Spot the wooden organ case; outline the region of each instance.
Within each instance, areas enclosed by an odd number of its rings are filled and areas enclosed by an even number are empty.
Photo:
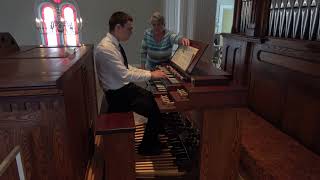
[[[22,160],[27,180],[43,180],[70,179],[77,180],[84,179],[88,162],[92,155],[94,124],[97,114],[95,82],[93,55],[93,45],[85,45],[77,47],[49,47],[31,46],[19,47],[14,43],[14,39],[7,33],[0,33],[1,44],[0,67],[0,139],[1,143],[0,150],[0,157],[1,161],[17,144],[21,147]],[[17,179],[14,165],[0,178],[13,180]]]
[[[240,141],[239,137],[240,123],[237,117],[238,111],[240,107],[245,106],[247,89],[239,85],[233,85],[231,74],[216,68],[210,61],[201,57],[207,46],[206,44],[196,41],[191,41],[191,46],[199,50],[194,55],[188,66],[182,67],[174,61],[175,54],[169,65],[165,65],[157,67],[167,73],[168,79],[149,82],[149,86],[162,113],[165,126],[165,133],[168,137],[168,147],[171,147],[171,153],[176,157],[175,160],[182,174],[179,178],[186,179],[199,179],[203,180],[208,179],[238,179],[239,145]]]
[[[243,120],[242,139],[240,147],[240,162],[244,175],[249,179],[318,179],[320,166],[313,163],[319,161],[320,147],[319,135],[320,129],[319,112],[320,100],[319,96],[320,84],[320,70],[319,47],[320,33],[319,12],[320,2],[316,0],[235,0],[235,6],[232,33],[223,35],[223,50],[222,69],[233,75],[233,83],[248,87],[248,108],[252,114],[259,115],[260,120],[254,120],[246,116],[239,117]],[[262,134],[258,131],[251,131],[263,123],[270,124],[269,134]],[[297,150],[292,151],[289,146],[297,142]],[[275,137],[272,139],[262,139],[264,137]],[[265,152],[265,147],[272,151]],[[279,132],[285,133],[282,138]],[[264,142],[271,142],[264,146]],[[293,156],[298,158],[289,159]],[[284,139],[288,141],[279,141]]]

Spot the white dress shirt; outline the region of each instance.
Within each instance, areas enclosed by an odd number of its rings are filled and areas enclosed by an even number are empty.
[[[128,70],[124,64],[124,60],[122,56],[120,51],[119,42],[111,33],[107,33],[106,37],[103,38],[97,46],[95,50],[95,59],[97,67],[97,72],[100,83],[102,87],[105,91],[110,90],[115,90],[120,88],[132,82],[138,82],[150,80],[151,76],[151,72],[146,70],[136,68],[129,65]]]

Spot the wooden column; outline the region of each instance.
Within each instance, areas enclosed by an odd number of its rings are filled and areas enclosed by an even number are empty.
[[[134,133],[135,129],[134,120],[132,112],[127,113],[114,113],[101,115],[96,122],[96,135],[103,135],[103,155],[105,162],[105,180],[135,180],[135,164]]]

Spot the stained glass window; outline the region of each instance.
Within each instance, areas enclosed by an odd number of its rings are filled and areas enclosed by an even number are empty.
[[[71,0],[37,0],[36,5],[36,25],[39,30],[40,34],[41,42],[42,45],[51,46],[75,46],[80,45],[80,40],[79,36],[82,23],[82,19],[81,19],[78,7],[75,1]]]

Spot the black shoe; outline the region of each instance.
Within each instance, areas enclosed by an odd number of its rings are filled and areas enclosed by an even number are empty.
[[[158,140],[157,142],[148,143],[142,142],[138,148],[138,154],[146,156],[150,156],[157,155],[161,154],[161,144]]]

